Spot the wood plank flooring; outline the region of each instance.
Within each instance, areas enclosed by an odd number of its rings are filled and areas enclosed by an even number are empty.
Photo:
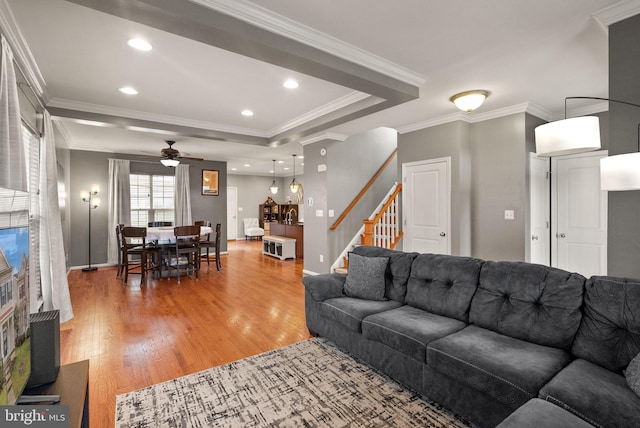
[[[61,325],[61,363],[66,364],[86,359],[90,360],[90,426],[100,428],[114,426],[115,396],[160,382],[304,340],[310,337],[304,319],[304,291],[301,283],[303,260],[281,260],[261,254],[261,241],[237,241],[228,243],[228,255],[221,256],[222,270],[217,272],[213,259],[209,268],[204,262],[198,280],[181,278],[181,284],[174,278],[148,279],[140,285],[139,275],[130,276],[128,285],[115,278],[116,268],[101,268],[94,272],[72,271],[69,275],[70,292],[75,318]]]

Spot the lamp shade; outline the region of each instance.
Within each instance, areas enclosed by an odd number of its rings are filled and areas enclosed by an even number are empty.
[[[555,156],[573,154],[601,149],[600,138],[599,118],[595,116],[582,116],[548,123],[535,128],[536,152],[538,156]]]
[[[640,190],[640,152],[630,153],[610,156],[600,159],[601,190],[613,191]]]
[[[161,163],[165,166],[169,167],[173,167],[177,166],[180,162],[179,160],[175,159],[161,159]]]

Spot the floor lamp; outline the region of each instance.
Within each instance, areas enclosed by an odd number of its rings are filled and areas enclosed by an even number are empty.
[[[88,241],[88,267],[83,268],[82,271],[89,272],[97,270],[97,267],[92,267],[91,264],[91,213],[92,209],[96,209],[100,204],[100,198],[95,197],[99,191],[99,186],[94,184],[89,192],[84,190],[81,193],[81,197],[84,202],[88,202],[89,211],[88,216],[89,221],[88,226],[89,230]]]

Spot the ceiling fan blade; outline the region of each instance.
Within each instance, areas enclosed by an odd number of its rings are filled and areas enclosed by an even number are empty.
[[[178,158],[182,159],[198,161],[202,161],[205,159],[201,158],[191,157],[185,156],[181,156]]]

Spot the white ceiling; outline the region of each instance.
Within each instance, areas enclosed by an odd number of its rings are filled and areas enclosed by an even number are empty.
[[[164,139],[176,139],[176,148],[192,156],[228,162],[229,173],[270,174],[273,158],[285,162],[276,168],[278,175],[291,175],[282,168],[292,166],[291,154],[302,154],[301,139],[347,136],[381,126],[393,127],[403,132],[451,119],[472,120],[524,108],[549,120],[563,115],[565,96],[608,96],[608,45],[606,23],[640,12],[640,2],[609,0],[401,0],[346,0],[328,3],[320,0],[188,0],[194,5],[222,10],[224,6],[251,13],[248,19],[265,16],[269,25],[277,23],[295,34],[313,34],[310,42],[325,40],[386,68],[393,77],[419,87],[419,98],[371,114],[314,128],[305,135],[292,132],[322,115],[363,100],[367,95],[348,79],[333,78],[332,69],[316,73],[317,77],[240,55],[185,36],[190,30],[182,28],[169,32],[63,0],[0,0],[1,24],[8,28],[19,62],[29,63],[48,107],[122,117],[184,127],[147,133],[113,126],[94,126],[54,114],[71,149],[154,155],[164,147]],[[448,101],[451,94],[470,89],[486,89],[492,93],[483,106],[467,118]],[[250,144],[202,138],[206,130],[242,135]],[[137,52],[125,45],[132,36],[145,37],[155,48],[149,52]],[[284,89],[281,82],[294,77],[301,83],[297,90]],[[135,87],[140,94],[128,97],[117,91],[126,84]],[[256,113],[248,119],[239,113],[247,107]],[[293,137],[274,144],[278,135],[287,134]],[[187,0],[174,1],[175,7],[181,9]],[[142,6],[150,0],[129,0]],[[202,132],[184,132],[185,126]],[[177,29],[183,21],[173,21]],[[88,5],[90,0],[77,0]]]

